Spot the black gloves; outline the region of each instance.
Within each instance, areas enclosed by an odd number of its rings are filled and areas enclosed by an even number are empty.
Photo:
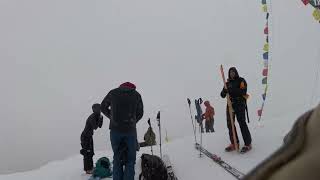
[[[94,154],[91,150],[87,149],[81,149],[80,152],[81,155],[86,156],[93,156]]]
[[[224,88],[223,89],[223,93],[227,94],[228,93],[228,89]]]

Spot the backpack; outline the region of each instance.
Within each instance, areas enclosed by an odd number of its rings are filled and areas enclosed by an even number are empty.
[[[112,175],[111,165],[110,160],[106,157],[101,157],[101,159],[100,157],[96,163],[96,166],[93,172],[93,177],[98,177],[102,178],[111,177]]]
[[[142,154],[141,159],[141,173],[139,176],[139,180],[167,180],[168,178],[167,169],[164,163],[161,159],[160,157],[153,155],[146,154]]]
[[[144,139],[148,146],[155,145],[156,145],[156,136],[152,129],[152,128],[149,127],[147,131],[144,136]]]

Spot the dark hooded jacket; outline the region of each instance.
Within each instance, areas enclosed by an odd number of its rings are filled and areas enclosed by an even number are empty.
[[[227,90],[223,88],[220,95],[221,95],[222,98],[225,98],[227,93],[229,93],[231,102],[235,105],[244,104],[246,100],[245,98],[247,93],[247,84],[244,78],[240,77],[236,68],[235,67],[231,67],[229,70],[228,75],[228,80],[226,84],[227,86]],[[235,76],[234,79],[231,79],[230,76],[230,72],[233,71],[235,72]]]
[[[119,132],[128,133],[136,133],[136,123],[142,118],[143,114],[143,104],[141,96],[136,90],[136,86],[129,82],[119,85],[121,86],[110,91],[104,99],[101,104],[101,109],[102,113],[110,119],[110,123],[109,128],[111,130],[115,130]]]
[[[98,128],[98,127],[101,128],[103,123],[103,117],[101,116],[100,105],[101,104],[94,104],[92,107],[93,112],[88,118],[84,129],[81,135],[81,144],[83,149],[88,149],[93,150],[93,146],[92,137],[94,132],[92,132]]]

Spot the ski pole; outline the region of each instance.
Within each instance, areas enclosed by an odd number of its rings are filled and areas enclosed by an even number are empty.
[[[161,129],[160,116],[160,112],[159,110],[157,114],[157,118],[159,129],[160,143],[160,157],[162,160],[162,153],[161,140]]]
[[[200,142],[201,148],[203,146],[202,143],[202,136],[203,130],[202,117],[202,113],[201,106],[202,102],[203,102],[201,98],[198,99],[198,100],[200,112],[199,116],[198,114],[199,118],[198,116],[200,123],[199,124],[201,133],[200,136]],[[202,155],[200,150],[200,152],[200,158]]]
[[[195,143],[197,143],[196,136],[196,127],[195,127],[193,118],[191,110],[191,102],[189,98],[187,98],[187,100],[189,107],[190,115],[192,123],[193,131],[194,135]]]
[[[150,119],[149,117],[148,122],[150,129],[152,129]],[[151,143],[151,147],[150,145],[151,149],[151,152],[153,156],[153,145]],[[150,138],[151,136],[151,131],[149,132],[150,134]]]

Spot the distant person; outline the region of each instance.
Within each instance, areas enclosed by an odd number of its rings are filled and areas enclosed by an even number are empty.
[[[156,145],[156,136],[152,128],[153,127],[149,127],[145,134],[144,135],[144,142],[139,143],[140,147],[151,146]]]
[[[136,86],[129,82],[127,82],[120,85],[120,87],[114,89],[109,92],[103,100],[101,104],[101,110],[104,115],[110,119],[110,137],[112,148],[114,153],[113,160],[113,180],[133,180],[135,175],[136,152],[138,144],[137,143],[137,134],[136,125],[139,120],[143,117],[143,104],[141,96],[136,90]]]
[[[204,104],[206,108],[205,113],[203,115],[203,119],[205,119],[205,126],[206,132],[214,132],[214,118],[215,112],[213,107],[211,106],[209,101],[205,101]]]
[[[236,68],[232,66],[229,70],[228,75],[228,79],[226,83],[227,88],[223,88],[221,92],[221,98],[225,98],[228,93],[232,104],[232,105],[234,112],[232,112],[234,122],[235,120],[235,115],[237,119],[237,120],[239,124],[242,135],[244,141],[244,145],[241,150],[242,151],[239,152],[244,153],[252,149],[251,141],[252,143],[251,135],[248,126],[246,122],[246,108],[247,88],[247,84],[244,78],[240,77]],[[233,141],[231,121],[231,118],[229,114],[229,110],[227,106],[226,117],[227,115],[227,124],[229,131],[229,136],[231,144],[227,147],[224,150],[228,152],[233,151],[237,148],[236,147]],[[237,144],[239,145],[239,140],[237,134],[235,130]],[[236,130],[235,125],[234,128]]]
[[[93,112],[88,118],[86,122],[85,128],[81,134],[81,144],[82,148],[79,153],[83,155],[84,171],[88,174],[92,174],[93,170],[93,163],[94,149],[93,136],[94,132],[98,127],[101,128],[103,123],[103,118],[101,114],[100,108],[100,104],[93,104],[92,108]]]

